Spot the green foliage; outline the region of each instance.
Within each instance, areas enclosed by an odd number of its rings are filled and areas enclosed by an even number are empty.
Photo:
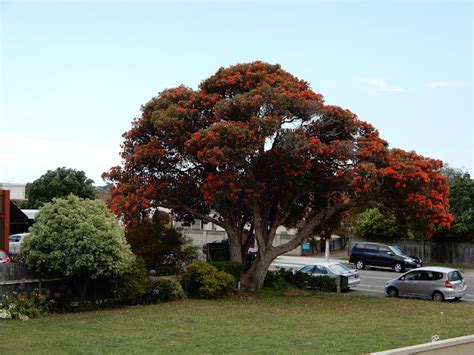
[[[147,271],[144,260],[140,257],[136,257],[129,270],[122,275],[105,281],[109,286],[112,296],[117,298],[122,302],[135,304],[141,302],[143,296],[149,287],[148,271]]]
[[[7,295],[0,302],[0,319],[16,319],[27,320],[31,318],[37,318],[48,313],[48,303],[45,297],[34,290],[30,295],[18,295],[14,297]]]
[[[213,262],[210,264],[214,266],[219,270],[221,270],[233,276],[236,280],[240,280],[241,277],[244,270],[244,265],[238,262],[226,261],[221,261],[217,262]]]
[[[187,272],[183,277],[183,281],[187,292],[190,297],[207,298],[209,299],[222,297],[226,294],[230,292],[236,281],[232,275],[218,269],[207,262],[195,261],[186,268]]]
[[[85,172],[63,167],[53,171],[49,170],[43,175],[32,183],[27,184],[26,189],[26,193],[28,200],[28,206],[31,208],[39,208],[46,203],[50,202],[55,198],[66,197],[70,194],[86,199],[95,199],[97,195],[96,190],[93,185],[94,181],[86,177]]]
[[[181,266],[175,265],[177,266],[169,265],[161,265],[163,266],[159,266],[155,271],[155,276],[169,276],[179,274],[183,271]]]
[[[124,237],[123,231],[115,218],[101,201],[84,199],[71,195],[69,197],[56,199],[42,207],[37,215],[36,222],[30,230],[30,234],[26,237],[22,248],[29,268],[42,274],[81,278],[113,277],[124,274],[130,266],[133,260],[133,255]]]
[[[167,302],[185,298],[184,297],[184,292],[182,287],[180,283],[176,279],[166,278],[162,278],[156,280],[152,282],[147,293],[147,303]]]
[[[149,268],[159,268],[162,266],[174,266],[188,263],[197,258],[197,247],[190,245],[189,241],[181,233],[170,227],[170,219],[169,215],[160,213],[155,213],[153,218],[143,220],[130,224],[126,229],[125,236],[135,255],[142,257]]]
[[[368,209],[360,214],[357,219],[354,234],[358,238],[373,241],[390,241],[399,238],[405,237],[407,233],[406,230],[399,226],[395,217],[391,215],[383,215],[376,207],[371,209]]]
[[[441,228],[434,234],[433,238],[440,241],[474,241],[474,181],[467,172],[457,169],[446,167],[442,173],[448,178],[449,186],[449,208],[450,212],[454,218],[450,229]]]
[[[281,269],[275,272],[269,271],[264,282],[264,286],[272,288],[278,291],[285,291],[292,288],[305,289],[312,289],[319,290],[323,292],[336,292],[336,280],[327,276],[314,276],[306,273],[298,272],[294,273],[289,270]]]

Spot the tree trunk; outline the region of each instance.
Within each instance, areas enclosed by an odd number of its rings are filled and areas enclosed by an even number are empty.
[[[240,234],[235,232],[236,231],[231,231],[227,230],[229,246],[230,258],[231,261],[236,262],[242,263],[242,253],[241,236]]]
[[[247,273],[248,277],[248,284],[245,286],[252,290],[256,290],[262,288],[264,283],[267,272],[270,265],[274,258],[270,254],[267,250],[263,254],[259,249],[259,253],[255,261],[250,269]]]

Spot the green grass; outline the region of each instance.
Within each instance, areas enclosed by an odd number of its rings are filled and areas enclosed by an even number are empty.
[[[260,353],[264,354],[283,353],[295,354],[306,353],[351,353],[358,354],[429,342],[433,334],[437,334],[443,339],[474,333],[474,307],[468,304],[456,303],[435,303],[431,301],[377,298],[351,295],[321,294],[278,296],[268,291],[217,301],[191,300],[148,306],[138,306],[119,309],[63,315],[58,315],[27,321],[0,321],[0,355],[25,353],[52,354],[181,353]]]

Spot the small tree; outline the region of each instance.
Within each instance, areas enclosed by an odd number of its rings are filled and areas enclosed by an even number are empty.
[[[155,213],[152,219],[145,219],[129,224],[126,229],[125,236],[134,254],[143,258],[148,267],[170,266],[174,266],[191,261],[197,257],[197,252],[196,247],[190,245],[190,242],[180,233],[168,225],[169,221],[169,216],[161,213]]]
[[[376,241],[388,241],[405,236],[406,232],[402,227],[400,227],[395,217],[389,214],[385,215],[380,212],[378,208],[372,208],[361,213],[357,218],[354,234],[357,238]]]
[[[39,208],[47,202],[51,202],[53,198],[62,197],[66,197],[71,193],[81,198],[90,199],[95,199],[97,195],[96,190],[93,185],[94,181],[86,177],[85,172],[61,167],[53,171],[49,170],[43,175],[32,183],[27,184],[26,189],[26,193],[28,200],[28,204],[30,208]]]
[[[134,258],[129,246],[126,242],[123,231],[116,219],[101,201],[84,199],[71,195],[66,198],[55,199],[50,203],[45,204],[39,211],[36,222],[30,230],[29,236],[25,239],[23,248],[28,266],[34,270],[44,275],[59,275],[72,278],[83,300],[86,295],[89,280],[101,277],[114,277],[123,274],[131,265]]]

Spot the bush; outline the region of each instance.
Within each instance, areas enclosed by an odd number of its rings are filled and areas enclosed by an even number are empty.
[[[184,293],[183,289],[181,285],[177,280],[169,278],[163,278],[151,282],[150,286],[146,295],[145,303],[150,303],[167,302],[184,298]]]
[[[315,276],[300,272],[293,273],[292,271],[281,269],[275,272],[268,271],[264,284],[265,287],[270,287],[279,291],[285,291],[294,287],[301,289],[312,289],[319,290],[322,292],[336,292],[336,280],[327,276]]]
[[[190,297],[207,298],[209,299],[222,297],[231,291],[236,281],[233,276],[223,271],[217,269],[217,268],[206,262],[197,261],[190,264],[187,268],[187,272],[182,279],[187,293]]]
[[[120,277],[111,279],[104,283],[109,288],[111,296],[119,300],[124,303],[131,303],[133,304],[140,303],[149,286],[148,272],[145,266],[144,260],[140,257],[136,257],[129,271],[128,271]]]
[[[14,297],[7,295],[0,301],[0,319],[16,319],[27,320],[30,318],[35,318],[48,313],[48,304],[46,299],[47,298],[35,291],[34,291],[29,295],[18,295]]]
[[[225,272],[233,276],[236,280],[240,280],[244,270],[244,266],[240,263],[239,262],[225,261],[221,261],[217,262],[212,262],[211,265],[215,266],[217,269]]]
[[[46,203],[39,211],[35,223],[30,229],[30,233],[25,239],[22,246],[24,256],[30,269],[43,275],[71,277],[83,301],[85,297],[90,280],[118,277],[128,271],[134,259],[130,246],[126,243],[123,230],[115,217],[107,208],[104,203],[98,200],[81,199],[72,195],[63,199],[57,198],[50,203]]]

